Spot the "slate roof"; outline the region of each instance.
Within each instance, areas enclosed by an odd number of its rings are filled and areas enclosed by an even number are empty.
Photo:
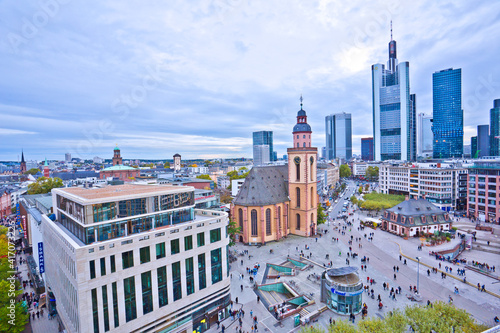
[[[240,189],[239,193],[233,201],[234,205],[249,206],[259,206],[270,205],[289,201],[288,190],[288,165],[281,165],[279,166],[263,166],[253,167],[249,173]]]
[[[451,219],[446,220],[445,216],[449,214],[425,199],[420,198],[418,199],[412,199],[406,200],[399,204],[385,211],[389,213],[389,217],[382,216],[382,220],[408,227],[422,226],[446,223],[450,223]],[[390,219],[390,212],[397,214],[396,221]],[[433,220],[432,216],[436,216],[436,221]],[[425,221],[421,218],[425,215]],[[411,217],[413,221],[410,220]]]

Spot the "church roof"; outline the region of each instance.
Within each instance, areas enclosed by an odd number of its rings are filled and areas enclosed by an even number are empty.
[[[137,168],[129,167],[130,166],[125,166],[121,164],[106,168],[100,171],[119,171],[134,170],[138,170]]]
[[[293,128],[293,132],[312,132],[310,125],[306,123],[297,123]]]
[[[234,205],[251,206],[259,206],[270,205],[284,202],[289,200],[288,193],[288,165],[281,165],[279,166],[263,166],[253,167],[250,171],[233,202]]]

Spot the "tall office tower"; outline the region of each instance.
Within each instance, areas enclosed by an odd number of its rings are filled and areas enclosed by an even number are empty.
[[[269,152],[270,148],[269,145],[254,145],[253,148],[253,162],[254,166],[257,166],[266,164],[270,162],[270,157]]]
[[[472,137],[471,138],[471,158],[478,158],[478,137],[476,136]]]
[[[65,162],[71,162],[71,153],[65,153]]]
[[[368,137],[370,138],[362,138],[361,141],[361,159],[364,161],[373,161],[374,156],[373,147],[373,137]]]
[[[229,317],[230,301],[228,215],[219,211],[195,209],[194,188],[182,186],[132,185],[119,185],[100,188],[59,188],[51,191],[55,218],[49,219],[46,215],[42,215],[45,267],[44,280],[53,293],[52,298],[56,299],[58,316],[68,332],[194,332],[205,332],[213,322]]]
[[[373,122],[374,142],[374,160],[381,161],[390,159],[403,160],[413,160],[416,156],[416,132],[415,128],[416,120],[416,99],[414,94],[410,96],[409,69],[409,62],[398,63],[396,49],[396,42],[392,38],[392,27],[391,30],[391,40],[389,44],[389,57],[387,68],[382,64],[376,64],[372,65]]]
[[[427,115],[423,113],[419,113],[417,119],[417,155],[420,157],[432,157],[433,145],[432,118],[432,115]]]
[[[352,126],[351,113],[342,113],[330,115],[325,117],[326,135],[326,156],[329,161],[335,158],[340,158],[346,160],[352,159]]]
[[[477,128],[477,143],[478,157],[489,156],[490,150],[490,140],[489,129],[489,125],[478,125]]]
[[[500,99],[495,99],[493,108],[490,111],[490,156],[500,156]]]
[[[273,132],[271,131],[261,131],[257,132],[253,132],[253,144],[254,146],[267,145],[269,146],[269,156],[266,160],[271,161],[275,161],[274,157],[273,142]],[[254,161],[255,159],[255,154],[254,156]]]
[[[442,158],[461,157],[463,153],[463,134],[464,136],[463,123],[461,69],[455,69],[451,68],[433,73],[433,158]]]

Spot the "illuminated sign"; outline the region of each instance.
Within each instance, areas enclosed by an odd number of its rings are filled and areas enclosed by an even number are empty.
[[[43,242],[39,242],[38,244],[38,248],[39,264],[39,270],[41,274],[45,272],[44,267],[44,255],[43,246]]]

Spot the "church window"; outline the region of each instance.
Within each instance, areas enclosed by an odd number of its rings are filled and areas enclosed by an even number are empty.
[[[301,226],[300,215],[298,214],[296,214],[296,224],[297,222],[296,227],[296,229],[299,230]]]
[[[306,135],[303,135],[303,139],[307,138],[306,137]]]
[[[252,209],[251,214],[251,235],[253,236],[257,236],[258,232],[257,225],[258,227],[257,220],[257,211],[254,209]]]
[[[266,233],[267,235],[271,235],[271,209],[267,208],[269,209],[266,209]]]
[[[281,206],[278,206],[278,215],[277,213],[278,225],[279,229],[281,229]]]
[[[241,229],[241,233],[243,229],[243,210],[240,208],[238,211],[239,222],[239,226]]]
[[[303,146],[304,147],[306,147],[306,143],[304,141]]]
[[[310,190],[311,194],[311,200],[310,198],[311,204],[311,208],[315,207],[314,206],[314,189],[312,186]]]
[[[300,189],[298,186],[296,189],[296,201],[297,205],[296,206],[297,208],[300,207],[300,200],[301,200],[300,196],[301,192],[300,194]]]
[[[297,147],[299,147],[299,143],[297,143]]]
[[[300,179],[300,164],[296,164],[296,180],[299,181]]]

